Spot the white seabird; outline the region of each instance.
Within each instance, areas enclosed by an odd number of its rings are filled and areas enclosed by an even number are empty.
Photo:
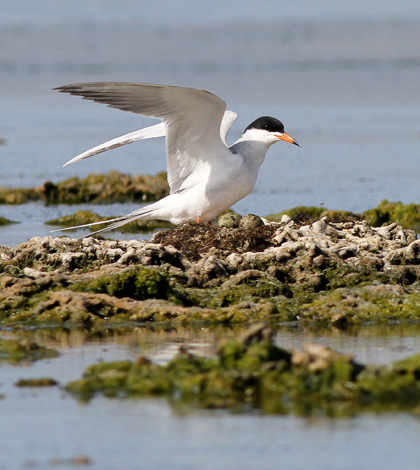
[[[206,91],[185,87],[119,82],[94,82],[67,85],[56,88],[60,92],[72,94],[122,110],[140,114],[148,117],[161,119],[161,123],[111,140],[79,155],[68,162],[64,166],[71,164],[110,149],[139,140],[166,135],[167,174],[171,194],[156,202],[136,210],[124,216],[104,221],[56,230],[65,230],[109,223],[110,225],[87,236],[117,228],[136,220],[162,219],[177,224],[189,221],[204,222],[211,221],[220,213],[246,196],[254,189],[260,167],[270,146],[281,140],[300,146],[298,142],[285,132],[283,123],[275,118],[267,116],[260,117],[250,124],[239,139],[229,147],[226,142],[226,135],[238,115],[226,109],[226,103],[216,95]]]

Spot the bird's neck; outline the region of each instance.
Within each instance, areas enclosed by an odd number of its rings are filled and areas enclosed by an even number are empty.
[[[239,154],[243,157],[246,162],[251,162],[259,167],[263,162],[265,158],[267,151],[271,144],[260,140],[253,140],[248,138],[243,135],[229,148],[235,154]]]

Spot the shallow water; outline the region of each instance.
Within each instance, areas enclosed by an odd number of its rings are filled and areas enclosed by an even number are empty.
[[[62,165],[77,154],[106,140],[150,124],[149,120],[51,91],[54,87],[68,83],[103,80],[139,81],[199,87],[220,95],[239,116],[227,139],[232,143],[252,120],[261,115],[273,115],[283,120],[287,131],[303,145],[299,148],[282,143],[270,149],[253,193],[235,206],[235,210],[263,215],[303,205],[358,211],[376,206],[383,198],[419,203],[420,107],[419,81],[420,5],[419,1],[363,0],[313,2],[302,0],[280,5],[275,1],[167,1],[141,2],[133,1],[3,0],[0,18],[0,136],[1,186],[29,187],[70,177],[117,170],[132,174],[165,171],[163,138],[130,145],[63,169]],[[123,400],[99,398],[82,405],[56,388],[39,390],[15,388],[14,384],[19,378],[51,376],[63,383],[79,377],[86,366],[99,361],[131,358],[148,353],[158,362],[168,361],[183,341],[202,353],[211,354],[220,336],[238,334],[233,330],[136,331],[88,341],[83,333],[33,329],[30,334],[37,342],[61,349],[61,357],[24,366],[0,365],[0,439],[0,469],[47,468],[81,454],[92,459],[91,469],[234,469],[371,470],[418,469],[419,456],[419,419],[405,414],[365,415],[343,420],[203,412],[188,413],[172,408],[165,400]],[[315,341],[354,355],[357,361],[384,364],[420,352],[419,326],[394,324],[389,326],[369,326],[353,332],[285,327],[278,331],[278,344],[298,348],[304,341]],[[34,236],[45,236],[51,228],[42,223],[83,207],[30,205],[0,207],[0,215],[22,223],[0,229],[0,244],[15,245]],[[102,215],[116,215],[132,211],[137,205],[89,206]]]
[[[147,173],[154,174],[165,169],[164,139],[154,139],[111,151],[70,167],[60,168],[66,161],[83,151],[109,139],[150,124],[150,120],[51,91],[53,87],[72,82],[107,80],[141,81],[194,86],[212,91],[225,99],[229,107],[240,114],[227,139],[232,143],[247,125],[259,115],[275,115],[285,123],[286,130],[303,145],[299,148],[282,143],[270,149],[253,193],[235,205],[237,212],[267,215],[299,205],[309,205],[360,212],[375,206],[383,199],[407,203],[419,201],[418,189],[420,142],[420,114],[418,86],[420,75],[420,8],[417,2],[407,1],[397,7],[394,2],[323,2],[322,8],[306,0],[275,8],[276,2],[212,2],[210,10],[207,3],[157,1],[146,7],[132,1],[72,2],[42,0],[38,2],[6,2],[0,20],[0,32],[3,42],[0,51],[0,116],[2,124],[0,135],[6,142],[0,149],[1,162],[0,185],[26,187],[40,185],[46,180],[58,181],[73,176],[84,176],[91,172],[101,173],[114,169],[132,174]],[[14,219],[26,222],[12,228],[15,239],[10,241],[10,229],[0,228],[0,242],[15,244],[45,233],[40,223],[53,217],[48,209],[32,226],[25,207],[15,207]],[[120,207],[120,214],[129,212],[131,207]],[[0,216],[9,210],[0,206]]]
[[[0,331],[2,337],[25,336],[56,349],[62,353],[60,357],[21,366],[0,364],[0,393],[6,396],[0,400],[0,469],[19,469],[33,466],[44,468],[56,462],[82,455],[90,459],[92,469],[187,469],[252,468],[275,469],[280,467],[294,469],[416,469],[420,455],[418,440],[420,424],[419,419],[404,414],[364,415],[349,419],[303,418],[292,416],[261,416],[257,413],[235,415],[225,412],[196,411],[171,407],[165,399],[115,399],[95,398],[88,404],[80,403],[56,387],[46,389],[16,388],[13,383],[22,378],[53,377],[62,385],[79,377],[88,365],[105,360],[135,359],[139,355],[146,355],[160,363],[168,362],[181,344],[200,354],[211,355],[219,339],[238,335],[240,329],[222,328],[165,328],[157,326],[154,330],[121,328],[99,330],[90,335],[82,330],[65,330],[57,328],[23,330],[18,334],[9,330]],[[385,364],[420,351],[419,324],[398,324],[394,327],[372,325],[350,331],[324,330],[286,325],[278,329],[276,339],[278,344],[287,348],[295,348],[308,341],[329,345],[342,352],[354,354],[358,361]]]

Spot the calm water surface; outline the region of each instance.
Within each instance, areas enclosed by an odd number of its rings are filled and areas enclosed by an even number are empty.
[[[63,354],[58,358],[22,366],[0,365],[0,393],[6,396],[0,402],[0,469],[18,469],[32,467],[48,468],[57,459],[63,461],[81,455],[88,457],[92,463],[88,469],[218,469],[222,468],[263,469],[291,469],[416,469],[420,455],[418,440],[420,424],[419,419],[404,414],[364,415],[348,419],[302,418],[291,416],[232,415],[226,412],[182,411],[171,407],[165,399],[114,399],[96,398],[88,404],[81,404],[58,388],[44,389],[15,388],[14,383],[21,378],[52,376],[63,384],[79,377],[88,365],[105,360],[135,359],[139,355],[147,355],[159,363],[166,363],[182,345],[199,354],[211,355],[219,338],[236,336],[240,331],[223,328],[210,329],[158,329],[153,330],[137,329],[131,331],[120,328],[92,336],[81,330],[35,329],[17,334],[6,330],[0,331],[2,337],[24,336],[59,350]],[[420,351],[420,329],[418,324],[402,324],[394,327],[373,325],[347,332],[336,330],[321,331],[307,328],[280,327],[275,341],[285,348],[295,348],[308,341],[329,345],[342,352],[354,354],[357,361],[385,364]]]
[[[206,89],[220,95],[239,116],[227,139],[232,143],[252,120],[261,115],[273,115],[284,121],[286,130],[302,144],[302,149],[282,143],[270,149],[253,193],[235,206],[239,212],[263,215],[302,205],[361,211],[376,206],[383,198],[419,203],[420,107],[420,5],[419,1],[363,0],[313,2],[302,0],[280,5],[274,1],[157,1],[153,2],[123,1],[6,0],[1,3],[0,26],[0,137],[6,140],[0,147],[0,186],[30,187],[71,177],[117,170],[132,174],[165,171],[163,138],[130,145],[63,169],[62,165],[77,154],[106,140],[150,124],[150,120],[51,91],[53,87],[74,82],[116,80],[183,85]],[[419,419],[402,414],[360,416],[347,420],[305,419],[289,416],[232,415],[218,412],[182,414],[161,400],[112,400],[98,398],[83,406],[57,388],[45,390],[18,389],[13,385],[19,378],[49,376],[63,383],[79,377],[87,364],[147,354],[160,363],[169,359],[183,341],[202,354],[210,354],[222,333],[203,331],[116,334],[105,340],[89,341],[82,335],[34,330],[31,334],[38,342],[56,347],[63,353],[59,358],[22,366],[0,365],[0,443],[0,469],[50,468],[54,461],[85,454],[92,460],[91,469],[291,469],[295,470],[418,469],[420,426]],[[288,329],[278,330],[279,345],[295,348],[307,340],[320,342],[343,352],[352,352],[360,362],[387,363],[420,352],[418,328],[395,325],[383,330],[378,327],[363,328],[357,334]],[[22,223],[0,229],[0,244],[15,245],[51,229],[42,222],[74,211],[80,207],[31,205],[0,207],[0,215]],[[117,215],[132,211],[137,205],[87,206],[103,215]]]
[[[282,143],[270,149],[253,193],[234,206],[238,212],[265,215],[300,205],[311,205],[359,212],[375,206],[384,198],[405,203],[419,202],[420,106],[418,87],[420,76],[420,8],[418,2],[369,1],[323,2],[322,8],[306,0],[276,8],[277,2],[210,2],[168,2],[100,1],[42,1],[3,2],[0,29],[2,44],[0,51],[0,136],[6,140],[0,147],[0,186],[24,187],[40,185],[46,180],[58,181],[70,177],[117,170],[131,174],[144,173],[154,174],[166,169],[164,140],[156,139],[127,146],[63,169],[62,165],[73,156],[104,141],[147,125],[154,121],[54,92],[52,88],[66,83],[103,80],[139,81],[194,86],[212,91],[225,99],[229,107],[240,114],[227,139],[232,143],[250,122],[260,115],[275,115],[283,121],[288,132],[301,142],[302,149]],[[0,228],[0,242],[14,245],[36,235],[44,235],[43,222],[55,216],[55,209],[34,208],[32,221],[25,207],[19,206],[11,209],[0,207],[0,214],[22,222],[12,229]],[[121,214],[133,210],[129,205],[119,208]]]

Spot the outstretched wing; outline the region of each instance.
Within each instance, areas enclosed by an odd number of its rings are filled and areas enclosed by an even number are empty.
[[[115,138],[86,151],[70,160],[62,166],[65,167],[69,165],[98,154],[136,141],[166,136],[166,127],[163,122],[158,124],[132,132],[119,137]]]
[[[64,167],[82,160],[115,148],[138,141],[148,139],[166,136],[166,125],[162,121],[161,123],[138,130],[110,140],[84,152],[78,155],[67,162],[62,166]],[[227,146],[226,137],[229,130],[237,117],[236,113],[226,109],[221,123],[220,132],[220,137],[223,143]]]
[[[166,136],[168,179],[172,194],[180,189],[184,181],[193,171],[199,161],[210,161],[226,154],[226,145],[221,139],[221,123],[226,107],[226,103],[215,95],[205,91],[192,88],[147,84],[116,82],[96,82],[68,85],[59,87],[55,90],[79,96],[97,102],[106,104],[111,107],[160,119],[166,124]]]

